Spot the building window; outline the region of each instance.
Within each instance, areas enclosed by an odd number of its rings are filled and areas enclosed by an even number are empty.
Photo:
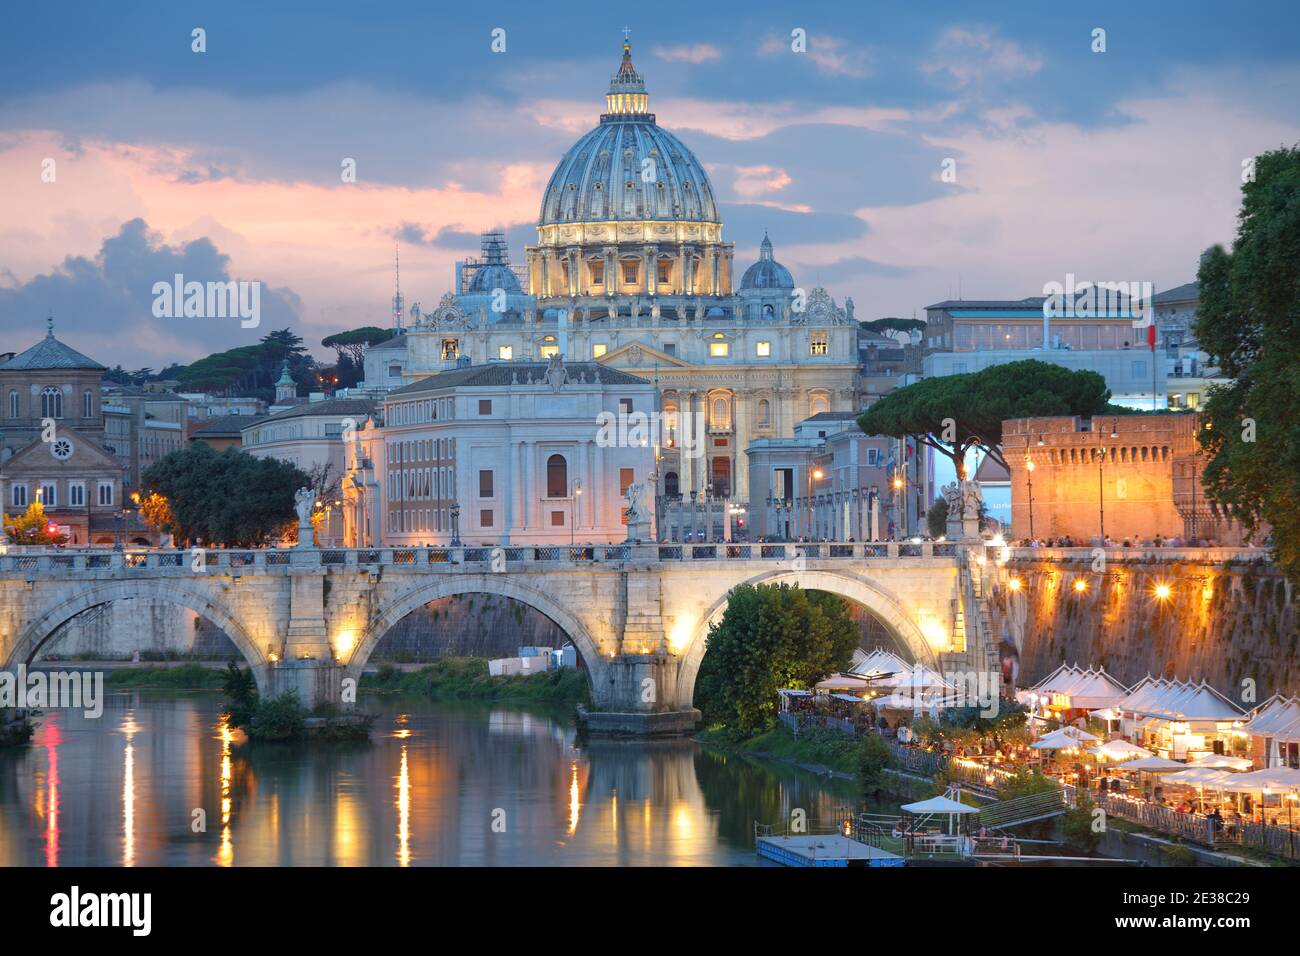
[[[494,519],[494,514],[492,509],[482,509],[480,512],[480,527],[487,528],[493,527]]]
[[[458,359],[460,355],[460,347],[458,339],[448,338],[441,341],[441,353],[443,361],[449,361]]]
[[[547,496],[551,498],[566,498],[568,494],[567,462],[563,455],[554,454],[548,458],[546,471],[547,475]]]
[[[717,340],[709,342],[709,353],[710,357],[720,358],[729,356],[729,343],[725,341],[718,341]]]
[[[558,347],[555,343],[555,336],[546,336],[539,350],[541,357],[548,360],[552,357],[558,354]]]
[[[730,424],[729,413],[729,405],[725,397],[718,397],[713,399],[711,406],[711,410],[710,421],[712,428],[716,430],[729,428]]]
[[[665,473],[664,482],[664,492],[666,496],[674,498],[680,496],[680,483],[678,474],[673,471]]]
[[[93,401],[92,394],[89,390],[83,391],[83,412],[82,416],[85,420],[91,418],[93,413]]]
[[[483,498],[492,498],[494,495],[494,474],[492,470],[479,470],[479,496]]]
[[[607,354],[607,344],[603,343],[594,343],[592,349],[593,359],[599,359]]]
[[[15,390],[11,390],[9,394],[9,418],[17,418],[19,407],[18,392]]]
[[[480,399],[478,403],[478,413],[481,415],[492,415],[492,400],[488,399]]]
[[[15,507],[26,508],[28,504],[28,488],[26,484],[20,483],[15,483],[11,485],[11,504]]]
[[[662,285],[666,285],[671,283],[671,260],[659,260],[657,264],[657,282]]]
[[[85,487],[84,482],[69,482],[69,506],[76,507],[85,507]]]
[[[502,345],[498,347],[498,358],[505,361],[509,361],[513,359],[513,347],[510,345]]]
[[[665,354],[671,356],[676,356],[676,343],[672,342],[665,342],[662,347]]]
[[[810,354],[815,355],[824,355],[828,354],[828,333],[824,331],[812,331],[810,341]]]
[[[54,482],[42,482],[39,487],[39,494],[42,505],[48,509],[58,507],[56,486]]]
[[[619,475],[619,492],[620,496],[625,496],[629,486],[634,483],[634,468],[620,468]]]
[[[604,282],[604,265],[603,261],[597,260],[590,263],[590,280],[592,285],[602,285]]]
[[[829,411],[829,398],[827,394],[823,392],[813,392],[810,397],[810,415],[815,415]]]
[[[627,415],[632,413],[633,409],[633,400],[630,398],[619,398],[619,410],[621,414]]]
[[[551,526],[556,527],[563,527],[565,524],[564,515],[564,511],[551,511]]]
[[[756,355],[759,357],[770,357],[771,353],[771,343],[768,341],[760,341],[756,343]]]
[[[391,363],[388,368],[388,374],[390,378],[397,378],[401,377],[402,367],[399,363]]]
[[[765,399],[761,399],[758,404],[758,424],[761,426],[770,426],[771,422],[770,409],[770,405],[769,401]]]
[[[625,262],[623,265],[623,280],[625,284],[636,285],[638,274],[638,265],[634,262]]]
[[[63,416],[62,391],[56,387],[50,386],[43,389],[41,393],[41,400],[42,418],[50,418],[61,419]]]
[[[114,502],[113,486],[111,482],[105,481],[98,482],[97,493],[97,501],[100,506],[113,506]]]

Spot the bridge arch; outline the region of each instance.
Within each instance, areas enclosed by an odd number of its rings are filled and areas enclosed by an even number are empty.
[[[543,592],[501,574],[467,574],[452,576],[413,588],[385,605],[382,612],[372,620],[350,654],[344,668],[344,676],[359,680],[363,669],[375,648],[390,629],[409,614],[438,599],[468,594],[482,593],[511,599],[527,605],[547,617],[566,632],[586,666],[589,681],[595,686],[595,679],[604,662],[598,646],[581,620],[554,599]]]
[[[694,698],[694,687],[705,652],[710,626],[722,619],[734,588],[743,585],[760,585],[791,584],[806,590],[815,590],[834,594],[863,606],[881,622],[915,661],[932,668],[938,667],[934,651],[913,619],[894,595],[869,579],[833,571],[807,570],[799,571],[779,570],[760,574],[732,585],[705,612],[684,655],[678,683],[679,699],[691,702]]]
[[[120,580],[90,586],[70,597],[53,604],[26,624],[19,632],[17,639],[6,655],[5,667],[11,671],[19,664],[30,664],[40,650],[60,627],[77,615],[99,605],[127,599],[162,600],[188,609],[222,629],[239,650],[255,675],[260,693],[265,693],[269,688],[264,684],[268,662],[264,651],[230,610],[208,593],[164,579],[152,579],[145,581]]]

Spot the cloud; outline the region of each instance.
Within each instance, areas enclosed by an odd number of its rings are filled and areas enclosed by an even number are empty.
[[[912,275],[922,270],[914,268],[889,264],[859,256],[838,259],[827,263],[805,264],[801,270],[811,274],[817,283],[840,283],[852,279],[869,277],[895,279]]]
[[[922,72],[938,79],[943,84],[961,89],[1033,75],[1042,68],[1044,61],[1041,57],[1025,51],[1016,42],[1001,37],[991,28],[954,26],[945,30],[938,38],[931,53],[931,58],[921,65]]]
[[[718,47],[712,44],[700,43],[696,44],[684,44],[665,46],[656,46],[651,49],[652,55],[666,62],[681,62],[693,64],[698,64],[721,59],[722,55]]]
[[[799,54],[792,49],[792,38],[788,36],[770,35],[761,42],[758,49],[759,55],[772,56],[787,53],[806,56],[823,76],[863,78],[871,74],[871,59],[868,49],[849,47],[842,38],[814,32],[806,37],[806,52]]]
[[[261,286],[261,320],[258,328],[242,329],[237,318],[155,318],[152,314],[154,282],[171,282],[177,273],[187,281],[255,280],[254,276],[237,276],[230,272],[229,259],[207,237],[176,245],[167,244],[140,218],[123,223],[116,234],[103,240],[95,257],[69,256],[49,272],[0,290],[0,326],[12,331],[15,351],[38,340],[45,316],[53,313],[59,338],[104,364],[161,367],[173,361],[188,361],[208,353],[255,342],[272,329],[296,326],[302,307],[300,297],[290,289]],[[31,343],[18,338],[24,328]]]
[[[769,193],[783,189],[793,181],[785,170],[766,165],[740,166],[728,167],[734,175],[732,188],[737,197],[743,199],[758,199]]]

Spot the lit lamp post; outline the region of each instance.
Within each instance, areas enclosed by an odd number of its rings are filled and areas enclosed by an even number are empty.
[[[901,520],[896,520],[896,529],[899,533],[901,538],[907,538],[907,523],[905,497],[905,478],[900,474],[896,474],[892,481],[892,486],[896,494],[896,518]]]
[[[1026,458],[1026,466],[1028,490],[1028,516],[1029,538],[1032,543],[1034,539],[1033,514],[1033,499],[1032,474],[1035,468],[1035,464],[1032,458],[1027,453]]]
[[[580,497],[582,493],[582,488],[581,481],[575,479],[573,487],[573,514],[570,521],[571,539],[571,549],[575,544],[575,540],[576,526],[580,512]]]
[[[817,494],[811,482],[809,488],[808,507],[809,521],[808,536],[809,540],[817,540],[818,520],[816,512],[817,502]],[[824,472],[819,468],[814,468],[811,475],[813,482],[819,482],[824,476]]]
[[[459,536],[459,528],[460,506],[458,502],[454,502],[450,510],[451,523],[452,525],[450,547],[460,547],[462,543]]]
[[[1098,462],[1099,515],[1100,543],[1104,546],[1106,537],[1104,526],[1104,490],[1103,477],[1106,454],[1106,447],[1102,442],[1100,434],[1098,432],[1098,444],[1100,451]],[[1111,440],[1119,437],[1112,422],[1112,429],[1110,435]]]

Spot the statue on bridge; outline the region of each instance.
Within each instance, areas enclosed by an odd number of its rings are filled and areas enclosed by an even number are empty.
[[[311,489],[305,487],[297,489],[294,496],[295,508],[298,518],[298,536],[297,547],[311,547],[313,543],[313,529],[311,521],[311,516],[315,503],[315,496]]]
[[[643,484],[634,482],[628,485],[625,494],[627,502],[627,541],[631,542],[644,540],[648,540],[648,515],[644,513],[643,504],[645,489]]]
[[[942,492],[947,508],[946,536],[951,540],[978,540],[980,536],[980,513],[982,509],[982,493],[979,481],[963,479],[944,486]]]

